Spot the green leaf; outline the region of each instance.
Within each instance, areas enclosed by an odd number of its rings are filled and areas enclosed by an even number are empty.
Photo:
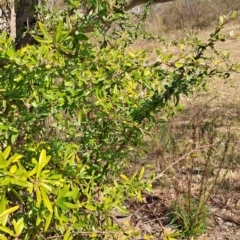
[[[28,178],[29,178],[35,174],[36,174],[37,170],[38,167],[36,167],[38,166],[34,167],[31,171],[27,173]]]
[[[46,151],[47,150],[43,149],[40,154],[39,160],[37,168],[37,172],[36,176],[37,180],[40,176],[42,169],[44,165],[44,161],[46,161]]]
[[[2,186],[6,186],[10,184],[12,182],[12,178],[5,178],[5,179],[1,181],[0,185]]]
[[[11,144],[14,144],[17,139],[19,134],[17,133],[12,133],[11,138]]]
[[[65,205],[70,209],[79,209],[79,205],[78,204],[74,204],[69,202],[63,202],[64,206]]]
[[[90,238],[94,238],[93,239],[97,237],[97,233],[96,232],[92,232],[90,236],[92,237]]]
[[[222,15],[221,17],[220,15],[219,20],[220,25],[223,25],[224,21],[224,19]]]
[[[42,222],[43,218],[39,215],[41,214],[37,214],[36,225],[36,226],[40,226],[38,225]]]
[[[24,218],[22,218],[18,220],[18,222],[15,221],[17,220],[13,219],[13,223],[12,221],[14,228],[15,232],[17,236],[21,236],[19,235],[21,234],[24,227]]]
[[[85,208],[92,211],[96,211],[96,207],[91,204],[88,203],[84,205]]]
[[[62,34],[63,21],[61,20],[60,20],[57,27],[55,32],[54,35],[53,39],[55,43],[58,43],[60,38]]]
[[[130,181],[134,181],[138,172],[136,170],[133,175],[131,177]]]
[[[146,69],[144,72],[144,76],[149,76],[151,73],[149,69]]]
[[[174,232],[170,234],[167,236],[176,237],[180,236],[180,233],[178,232]]]
[[[141,167],[143,168],[141,169],[139,175],[139,179],[142,179],[143,175],[145,171],[145,167]]]
[[[66,185],[62,188],[61,189],[58,195],[57,200],[61,200],[59,199],[64,198],[69,191],[70,187],[70,185]]]
[[[0,213],[3,213],[6,209],[8,202],[5,196],[3,196],[1,197],[0,206]],[[5,226],[8,220],[8,214],[0,218],[0,225],[1,225]]]
[[[163,232],[164,236],[164,240],[177,240],[177,238],[175,237],[177,237],[181,234],[178,232],[168,233],[164,228],[163,230],[164,234]]]
[[[11,149],[11,147],[9,146],[4,150],[3,155],[5,159],[7,159],[10,153]]]
[[[55,218],[59,220],[60,224],[63,225],[63,221],[61,217],[59,216],[62,214],[60,214],[58,209],[57,206],[54,206],[54,214]]]
[[[15,179],[11,181],[12,184],[27,188],[30,188],[34,185],[32,183],[27,181],[28,180],[23,180]]]
[[[37,201],[36,206],[39,208],[41,204],[42,200],[42,197],[39,187],[36,187],[36,193]]]
[[[158,48],[156,51],[156,53],[158,56],[162,55],[162,50],[161,52]]]
[[[181,62],[175,62],[175,66],[178,68],[184,67],[182,66],[185,65]]]
[[[69,240],[70,232],[71,231],[70,228],[68,228],[64,235],[64,236],[63,240]]]
[[[40,182],[40,186],[41,186],[48,191],[50,191],[51,193],[52,189],[49,185],[48,185],[42,182]]]
[[[17,171],[17,167],[18,166],[15,165],[11,166],[11,167],[9,171],[9,172],[13,174]]]
[[[19,206],[16,206],[12,207],[6,210],[2,213],[0,214],[0,218],[5,216],[6,215],[7,215],[15,211],[19,208]]]
[[[7,163],[3,153],[0,151],[0,168],[5,168],[6,167],[6,163]]]
[[[8,228],[4,226],[0,226],[0,231],[2,231],[9,234],[9,235],[14,236],[14,235],[13,231],[12,231]]]
[[[50,213],[46,218],[44,229],[45,233],[47,231],[50,225],[52,219],[53,213]]]
[[[164,61],[168,62],[169,61],[172,59],[173,55],[174,54],[167,54],[169,55],[164,55]]]
[[[13,193],[24,206],[25,204],[25,203],[21,195],[13,188],[11,188],[11,190]]]
[[[63,179],[61,174],[57,174],[55,175],[51,175],[49,178],[50,181],[51,179],[54,180],[63,180]],[[42,180],[47,182],[49,180]]]
[[[64,31],[63,33],[62,31],[62,34],[58,41],[60,43],[64,42],[69,36],[69,34],[72,32],[68,31]]]
[[[14,163],[19,161],[23,156],[19,154],[15,154],[9,158],[8,162],[13,162]]]
[[[42,187],[40,187],[40,191],[43,199],[43,201],[45,205],[51,214],[53,211],[52,205],[45,191]]]
[[[0,235],[0,240],[7,240],[7,238],[1,234]]]
[[[126,175],[122,174],[120,175],[124,180],[129,181],[129,179]]]
[[[45,38],[46,40],[47,38],[47,40],[52,42],[52,38],[51,37],[48,33],[46,27],[40,22],[39,21],[39,26],[41,30],[41,31],[43,34]]]
[[[81,33],[77,31],[75,33],[75,38],[78,40],[87,41],[88,39],[88,37],[84,34]]]
[[[34,36],[34,38],[37,42],[41,43],[45,43],[48,44],[52,42],[51,40],[44,39],[38,36]]]
[[[15,57],[15,52],[13,48],[9,48],[11,49],[8,49],[6,53],[7,53],[10,58],[14,59]]]
[[[136,56],[133,52],[129,52],[128,54],[130,57],[130,58],[134,59]]]
[[[238,12],[237,11],[233,11],[231,15],[231,19],[236,19],[236,18],[238,14]]]

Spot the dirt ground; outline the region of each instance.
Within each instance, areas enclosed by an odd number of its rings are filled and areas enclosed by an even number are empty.
[[[187,166],[181,163],[175,168],[168,167],[183,155],[183,143],[189,135],[188,131],[191,126],[195,126],[192,122],[198,122],[199,126],[205,126],[210,123],[216,122],[215,129],[217,133],[216,139],[226,136],[231,136],[232,146],[232,150],[226,158],[230,161],[221,169],[223,177],[217,184],[217,191],[213,191],[207,202],[209,207],[210,215],[207,221],[207,231],[203,234],[196,238],[190,239],[207,240],[240,240],[240,234],[240,137],[240,73],[233,73],[230,79],[225,80],[219,79],[212,79],[208,86],[208,90],[199,92],[190,98],[182,98],[183,108],[179,114],[175,117],[165,126],[164,131],[159,130],[159,141],[154,140],[151,144],[153,145],[152,152],[143,158],[132,168],[137,168],[142,166],[153,165],[148,169],[149,174],[155,172],[159,177],[155,182],[153,194],[145,196],[144,203],[139,204],[135,203],[126,203],[130,211],[132,224],[142,232],[154,235],[156,239],[178,239],[178,237],[167,238],[163,236],[163,229],[169,233],[177,231],[176,226],[169,221],[168,213],[171,207],[171,204],[176,197],[176,193],[183,194],[187,182]],[[231,52],[231,60],[234,61],[240,58],[240,24],[229,24],[224,31],[227,32],[234,30],[237,38],[218,44],[219,50],[227,50]],[[200,184],[201,173],[191,174],[191,190],[194,196],[194,188],[198,188]],[[210,136],[206,133],[198,143],[209,142]],[[221,155],[217,150],[212,156],[212,161],[215,162]],[[202,38],[206,39],[211,30],[200,33]],[[213,171],[213,175],[208,178],[209,184],[214,179],[216,172]],[[200,132],[200,130],[194,130],[190,129],[190,132]],[[172,133],[174,136],[174,145],[171,140]],[[187,141],[191,142],[185,146],[191,145],[192,137]],[[142,236],[135,239],[144,239]],[[220,147],[219,152],[224,149]],[[197,166],[198,165],[194,165],[194,170]],[[168,168],[169,171],[164,171]]]

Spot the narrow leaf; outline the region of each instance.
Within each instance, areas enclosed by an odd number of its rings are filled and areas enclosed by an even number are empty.
[[[129,179],[126,175],[122,174],[120,175],[124,180],[129,181]]]
[[[12,207],[4,211],[4,212],[0,214],[0,218],[15,211],[19,208],[19,206],[15,206],[13,207]]]
[[[64,235],[64,236],[63,240],[68,240],[70,235],[70,228],[68,228]]]
[[[79,205],[78,204],[74,204],[69,202],[62,202],[70,209],[75,209],[73,208],[78,209],[79,207]]]
[[[4,236],[0,234],[0,240],[6,240],[8,239]]]
[[[12,188],[11,190],[13,193],[24,206],[25,204],[25,203],[23,199],[19,193],[14,189]]]
[[[39,208],[41,204],[42,200],[42,197],[40,191],[38,187],[36,187],[36,193],[37,201],[36,206]]]
[[[5,159],[7,159],[10,153],[11,149],[11,147],[9,146],[4,150],[3,155]]]
[[[7,163],[3,153],[0,151],[0,168],[4,168],[6,164]]]
[[[69,36],[70,32],[71,31],[67,31],[66,33],[66,31],[62,33],[61,38],[57,41],[60,43],[64,42]]]
[[[10,182],[15,185],[17,185],[23,187],[29,188],[33,186],[33,184],[25,180],[26,181],[22,180],[15,180]]]
[[[142,179],[142,177],[145,171],[145,167],[141,167],[143,168],[141,169],[139,175],[139,179]]]
[[[7,162],[7,166],[8,166],[12,163],[18,162],[19,160],[20,159],[24,156],[17,154],[15,154],[9,158]]]
[[[86,205],[85,203],[85,208],[89,210],[94,211],[96,210],[96,207],[88,203]]]
[[[2,231],[9,234],[9,235],[14,236],[14,235],[13,231],[12,231],[8,228],[4,226],[0,226],[0,231]]]
[[[40,226],[39,225],[42,221],[42,219],[39,215],[38,213],[36,221],[36,226]]]
[[[219,19],[219,23],[222,25],[224,22],[224,20],[223,16],[220,16]]]
[[[42,182],[40,184],[45,190],[46,188],[46,190],[51,192],[52,190],[52,188],[48,185]]]
[[[34,36],[34,38],[37,42],[42,43],[47,43],[45,44],[50,43],[53,42],[51,40],[47,40],[42,38],[38,36]]]
[[[44,36],[47,40],[52,41],[52,39],[50,35],[49,35],[45,26],[40,22],[39,21],[39,26]]]
[[[32,171],[27,173],[28,178],[29,178],[35,174],[36,174],[37,170],[37,166],[33,169],[32,170]]]
[[[46,151],[47,150],[43,149],[40,154],[38,165],[37,170],[36,178],[38,179],[40,176],[40,174],[42,170],[44,163],[44,162],[46,158]]]
[[[24,219],[22,216],[22,218],[18,220],[17,225],[19,233],[18,231],[17,235],[19,236],[21,234],[24,227]]]
[[[63,21],[61,19],[58,24],[57,28],[54,34],[54,42],[58,43],[60,38],[62,34]]]
[[[50,225],[52,218],[53,214],[52,213],[48,215],[45,222],[44,231],[46,232],[48,229]]]
[[[41,193],[43,200],[43,201],[45,205],[48,209],[51,214],[53,211],[51,203],[46,193],[42,187],[40,187]]]
[[[19,230],[15,219],[13,219],[12,223],[14,227],[15,233],[18,235]]]

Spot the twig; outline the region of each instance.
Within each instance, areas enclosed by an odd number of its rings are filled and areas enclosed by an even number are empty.
[[[209,144],[211,145],[206,145],[198,147],[194,149],[188,153],[184,155],[177,160],[171,164],[165,169],[160,173],[158,174],[157,175],[153,180],[154,181],[158,179],[163,176],[163,174],[175,165],[186,158],[188,156],[195,152],[200,150],[206,147],[209,147],[215,145],[213,144]]]
[[[157,217],[155,213],[151,208],[149,204],[148,207],[153,215],[155,216],[155,218],[158,222],[161,228],[163,229],[163,226],[161,221],[160,218]]]

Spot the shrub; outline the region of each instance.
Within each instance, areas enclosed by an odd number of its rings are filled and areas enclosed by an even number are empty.
[[[155,114],[161,109],[166,108],[171,100],[178,104],[181,94],[189,94],[197,88],[203,85],[208,78],[216,74],[223,74],[213,63],[213,58],[206,57],[204,53],[209,47],[215,50],[214,43],[221,39],[220,31],[224,24],[222,20],[206,44],[193,38],[176,43],[179,47],[192,45],[190,52],[176,57],[159,49],[157,52],[159,60],[152,65],[145,66],[147,51],[133,52],[127,47],[139,37],[146,37],[141,34],[140,27],[129,24],[128,15],[112,2],[91,0],[82,5],[77,1],[69,1],[69,9],[58,14],[46,15],[32,34],[37,44],[26,46],[16,51],[12,42],[4,33],[0,38],[0,47],[1,67],[0,80],[1,98],[0,135],[2,152],[0,153],[1,169],[0,176],[1,188],[0,231],[2,232],[1,239],[19,239],[41,239],[45,238],[68,239],[117,239],[123,239],[135,234],[134,229],[125,229],[114,221],[112,211],[115,207],[125,212],[124,201],[131,197],[141,200],[141,190],[149,191],[151,187],[149,182],[143,179],[144,169],[130,177],[123,175],[123,167],[127,165],[137,146],[141,145],[143,138],[149,131],[155,120]],[[120,29],[114,32],[111,26]],[[76,12],[82,6],[83,12]],[[91,33],[85,34],[91,28]]]
[[[99,185],[99,175],[95,175],[91,165],[87,164],[83,164],[81,160],[71,152],[57,162],[53,162],[51,156],[46,155],[46,150],[42,150],[38,159],[26,159],[21,155],[15,154],[10,156],[11,147],[7,147],[4,152],[0,152],[0,161],[1,166],[0,173],[1,186],[0,209],[0,239],[41,239],[50,237],[56,239],[86,239],[86,236],[97,240],[97,236],[102,238],[113,239],[119,227],[114,221],[113,209],[118,207],[120,212],[126,210],[122,208],[124,200],[128,198],[136,197],[140,200],[140,194],[139,189],[150,190],[150,186],[143,179],[143,169],[138,175],[137,173],[131,178],[122,175],[122,180],[115,180],[113,184],[104,183],[104,185]],[[125,229],[121,238],[124,239],[124,234],[131,234],[132,229]]]

